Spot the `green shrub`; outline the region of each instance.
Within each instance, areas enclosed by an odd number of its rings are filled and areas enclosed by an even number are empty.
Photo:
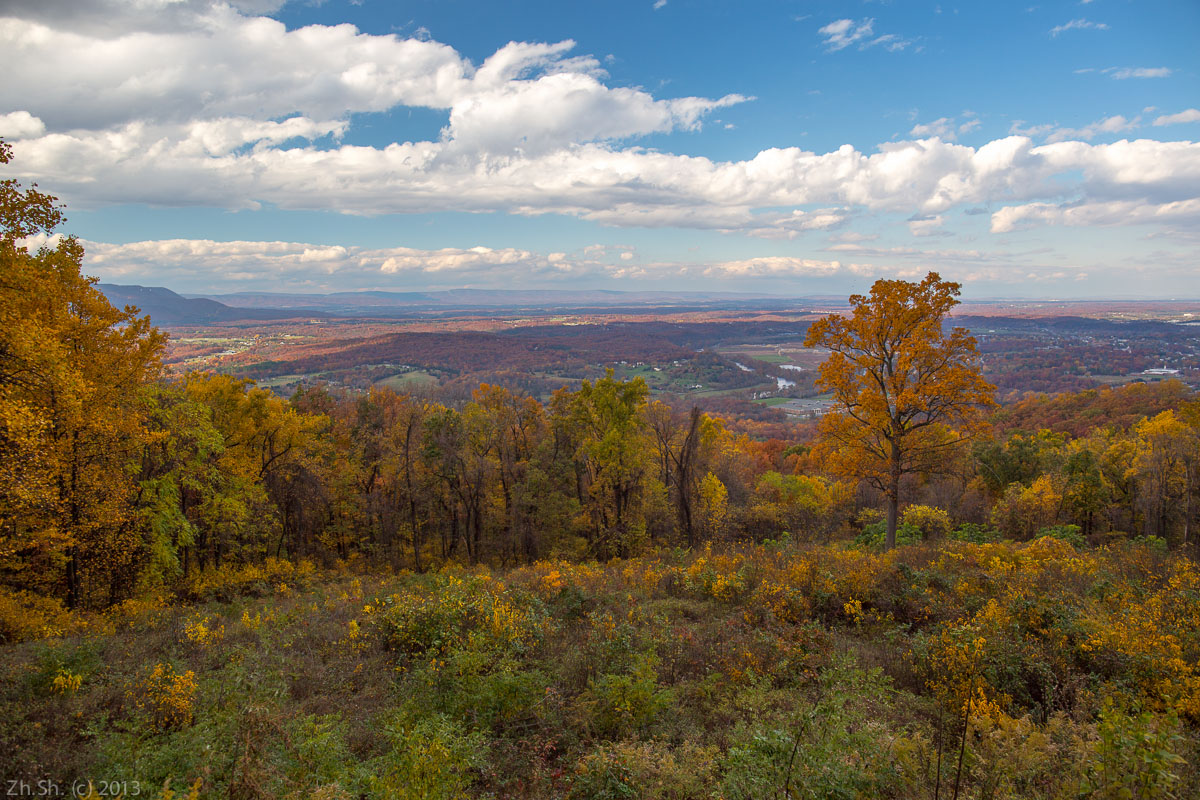
[[[75,647],[62,640],[49,639],[38,643],[31,650],[35,660],[35,668],[28,675],[30,689],[41,694],[54,694],[63,692],[61,676],[74,676],[83,679],[100,670],[102,665],[101,654],[96,642],[85,640]]]
[[[1038,538],[1047,536],[1065,541],[1069,543],[1077,549],[1082,549],[1086,544],[1078,525],[1070,524],[1065,524],[1046,527],[1039,529],[1037,533]]]
[[[658,688],[657,678],[658,657],[652,654],[643,654],[636,660],[631,672],[626,674],[604,674],[589,680],[581,702],[591,726],[599,737],[618,738],[648,729],[659,713],[671,705],[672,693]]]
[[[541,642],[545,629],[543,609],[535,598],[525,595],[518,597],[486,577],[444,575],[437,578],[428,593],[397,594],[388,599],[381,623],[385,639],[391,649],[412,657],[439,657],[460,648],[468,647],[500,654],[524,654]]]
[[[284,749],[288,757],[287,776],[289,785],[304,787],[301,794],[308,797],[319,787],[324,788],[329,797],[360,796],[369,783],[369,767],[351,754],[347,741],[347,725],[341,715],[336,713],[322,716],[307,715],[291,720],[287,726],[288,740],[292,746]]]
[[[964,523],[949,532],[949,538],[958,541],[964,541],[976,544],[984,544],[1001,540],[1002,536],[1001,532],[995,528],[975,523]]]
[[[855,538],[855,545],[862,548],[881,549],[885,546],[887,525],[886,521],[879,521],[866,525],[863,529],[862,533]],[[896,537],[897,545],[915,544],[923,541],[922,530],[914,525],[902,522],[897,526]]]
[[[1143,546],[1152,551],[1161,555],[1165,555],[1168,551],[1168,545],[1164,538],[1152,535],[1134,537],[1132,541],[1135,545]]]
[[[574,800],[687,800],[710,796],[716,773],[717,748],[686,742],[676,748],[658,740],[644,741],[627,741],[600,744],[578,762],[568,798]]]
[[[729,800],[755,800],[772,797],[809,798],[814,799],[883,797],[900,781],[887,743],[894,737],[881,720],[883,711],[890,705],[891,687],[879,670],[863,671],[842,660],[823,672],[819,684],[819,696],[786,717],[739,728],[722,764],[721,796]]]
[[[498,731],[534,717],[538,702],[543,699],[552,682],[546,673],[537,669],[523,669],[522,665],[510,659],[495,662],[485,661],[478,652],[463,651],[449,660],[443,674],[449,676],[443,687],[445,706],[458,719],[471,722],[474,727]]]
[[[1185,762],[1178,752],[1182,744],[1179,721],[1173,714],[1155,715],[1148,712],[1134,713],[1124,711],[1111,702],[1107,702],[1101,712],[1098,727],[1099,739],[1093,745],[1086,767],[1085,796],[1105,800],[1146,800],[1175,797],[1173,790],[1180,780],[1176,772]]]
[[[482,734],[469,732],[445,716],[437,715],[414,720],[402,715],[385,725],[385,733],[391,744],[391,750],[373,765],[375,774],[369,781],[372,796],[381,800],[458,800],[472,796],[470,791],[476,775],[486,763],[486,741]]]

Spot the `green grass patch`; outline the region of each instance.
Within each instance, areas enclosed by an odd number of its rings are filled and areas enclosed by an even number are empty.
[[[375,382],[376,386],[388,388],[402,392],[425,387],[436,386],[439,382],[436,376],[424,371],[415,370],[393,375]]]

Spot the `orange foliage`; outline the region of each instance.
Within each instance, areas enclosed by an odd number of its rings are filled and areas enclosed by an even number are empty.
[[[983,425],[982,409],[994,405],[994,388],[981,377],[974,339],[962,328],[953,328],[947,337],[941,324],[957,300],[959,284],[942,281],[936,273],[931,273],[920,283],[880,280],[873,285],[869,298],[858,294],[850,297],[851,317],[828,316],[812,325],[804,345],[826,347],[832,352],[821,368],[818,385],[832,391],[840,413],[827,414],[821,422],[822,439],[817,447],[834,473],[863,477],[886,494],[889,502],[888,547],[894,546],[901,476],[909,473],[942,471],[949,451]]]

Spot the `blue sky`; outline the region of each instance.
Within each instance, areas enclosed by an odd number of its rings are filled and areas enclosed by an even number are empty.
[[[88,271],[106,281],[162,285],[184,292],[308,291],[477,287],[699,289],[804,295],[857,292],[879,277],[918,277],[931,268],[962,282],[968,297],[1200,297],[1200,3],[1099,0],[1032,5],[905,2],[686,2],[525,3],[241,0],[230,5],[201,0],[8,0],[0,5],[0,134],[15,145],[14,174],[60,196],[68,204],[68,230],[86,241]]]

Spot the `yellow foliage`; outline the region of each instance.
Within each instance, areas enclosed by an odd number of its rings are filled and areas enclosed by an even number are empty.
[[[728,514],[728,493],[726,488],[719,478],[709,471],[700,483],[697,511],[702,532],[707,537],[715,536],[723,530]]]
[[[504,585],[487,575],[469,576],[466,580],[448,574],[441,577],[441,585],[429,594],[396,594],[386,600],[387,610],[381,617],[390,646],[414,656],[428,654],[436,656],[460,647],[483,649],[524,650],[540,640],[545,630],[545,622],[529,606],[510,595]]]
[[[359,623],[356,619],[351,619],[347,624],[347,635],[343,641],[351,652],[359,653],[365,650],[369,645],[368,639]]]
[[[789,624],[797,624],[809,618],[812,611],[810,602],[804,592],[785,583],[775,583],[764,579],[757,586],[748,604],[751,609],[765,609],[779,622]]]
[[[170,788],[171,780],[168,778],[165,782],[159,795],[155,800],[199,800],[203,782],[203,778],[196,778],[190,786],[186,795],[178,795],[175,791]]]
[[[862,623],[863,619],[863,611],[861,601],[856,599],[852,599],[843,604],[843,609],[846,616],[852,620],[856,625]]]
[[[953,525],[948,512],[940,508],[916,504],[906,506],[902,516],[902,523],[911,525],[921,530],[923,538],[927,539],[947,537]]]
[[[990,522],[1008,538],[1020,540],[1031,539],[1039,529],[1054,525],[1059,519],[1063,501],[1062,491],[1056,483],[1057,479],[1047,475],[1041,475],[1027,488],[1019,484],[1012,484],[1006,490],[1004,495],[993,508]]]
[[[267,558],[262,564],[239,565],[228,563],[193,574],[185,584],[187,594],[196,597],[207,597],[223,593],[234,594],[260,593],[269,587],[281,595],[290,591],[287,582],[301,583],[316,572],[314,566],[309,560],[302,560],[294,564],[286,559]]]
[[[646,741],[623,741],[601,744],[578,761],[575,766],[577,790],[571,796],[610,796],[607,790],[616,776],[628,788],[629,796],[645,800],[677,800],[684,798],[708,796],[706,787],[710,785],[719,762],[719,748],[689,742],[673,747],[665,742],[650,740]]]
[[[621,573],[626,585],[637,590],[645,595],[650,595],[659,589],[663,578],[669,573],[669,569],[659,562],[642,558],[629,560],[623,565]]]
[[[260,611],[255,613],[254,617],[251,617],[248,610],[244,610],[240,622],[247,630],[256,631],[262,626],[265,621]]]
[[[970,624],[949,627],[935,637],[930,647],[928,668],[931,674],[925,684],[952,717],[966,715],[971,719],[997,716],[1012,703],[1010,698],[989,686],[981,673],[981,668],[988,642],[980,633],[981,625]]]
[[[711,541],[706,545],[702,555],[694,560],[687,568],[680,571],[684,586],[694,593],[703,596],[708,596],[723,602],[735,602],[747,590],[747,578],[743,555],[739,554],[730,555],[722,553],[713,554]]]
[[[65,668],[61,668],[56,674],[51,684],[51,688],[54,693],[61,694],[68,694],[78,691],[82,684],[82,676],[74,673]]]
[[[554,570],[542,577],[542,585],[547,592],[551,594],[556,593],[566,586],[566,582],[559,570]]]
[[[1148,593],[1122,592],[1117,596],[1119,601],[1098,609],[1089,619],[1090,634],[1078,649],[1095,658],[1102,658],[1105,653],[1116,653],[1131,661],[1140,688],[1156,710],[1172,709],[1182,717],[1193,722],[1200,722],[1200,668],[1195,660],[1200,648],[1200,580],[1195,563],[1185,558],[1173,562],[1163,585]]]
[[[106,611],[106,615],[113,625],[122,625],[129,628],[150,626],[156,623],[167,606],[165,597],[161,594],[150,594],[145,596],[128,599],[114,606]]]
[[[527,567],[516,569],[509,573],[509,580],[512,585],[522,587],[544,599],[548,599],[557,595],[563,588],[572,587],[583,590],[596,587],[603,576],[602,571],[592,564],[555,560],[557,561],[539,561]]]
[[[7,578],[39,593],[63,592],[68,607],[81,608],[101,603],[113,577],[133,565],[144,553],[143,542],[130,520],[136,486],[128,456],[152,440],[140,392],[161,373],[160,355],[166,338],[132,308],[117,310],[82,271],[84,249],[76,236],[56,236],[32,253],[22,238],[50,232],[64,219],[55,199],[8,179],[0,182],[0,351],[4,365],[0,385],[0,421],[4,450],[0,465],[0,505],[4,515],[0,554]],[[9,163],[12,149],[0,140],[0,165]]]
[[[190,670],[178,675],[172,666],[161,664],[156,665],[138,691],[130,690],[126,696],[139,711],[146,713],[154,726],[160,730],[178,729],[191,724],[193,717],[195,692],[197,687],[194,673]]]
[[[213,625],[209,615],[202,618],[189,620],[185,623],[184,632],[186,640],[204,647],[215,644],[224,638],[225,632],[224,625]]]
[[[57,599],[25,591],[16,591],[0,588],[0,641],[15,642],[50,637],[62,636],[79,629],[86,624],[83,617],[67,611]]]

